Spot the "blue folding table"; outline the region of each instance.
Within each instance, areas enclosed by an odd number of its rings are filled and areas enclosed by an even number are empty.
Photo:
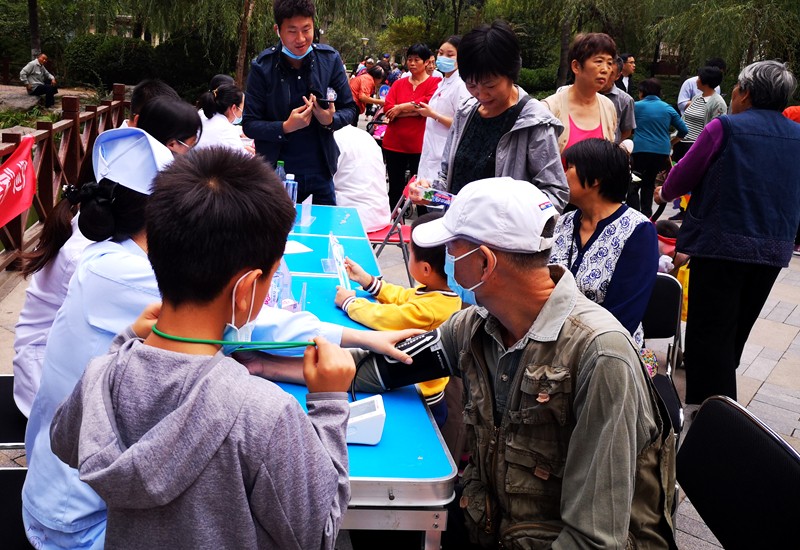
[[[348,529],[404,530],[425,531],[425,550],[438,550],[442,531],[446,528],[447,514],[444,506],[454,498],[454,486],[457,469],[431,414],[415,387],[408,387],[383,394],[386,421],[381,441],[375,446],[349,445],[351,500],[342,528]],[[357,329],[366,328],[352,320],[333,303],[339,281],[336,275],[323,272],[322,259],[327,258],[329,234],[333,233],[342,245],[346,254],[373,275],[380,275],[380,270],[355,208],[313,205],[312,210],[313,223],[307,227],[294,226],[288,238],[309,247],[312,251],[286,255],[286,263],[292,273],[292,293],[299,299],[304,283],[306,287],[306,309],[322,320]],[[303,385],[279,384],[304,406],[307,390]],[[359,295],[370,296],[359,289]]]

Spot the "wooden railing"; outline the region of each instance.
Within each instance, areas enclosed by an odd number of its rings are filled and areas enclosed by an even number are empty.
[[[98,106],[87,106],[85,111],[81,111],[80,101],[77,97],[67,96],[62,98],[62,120],[55,122],[38,122],[34,132],[33,161],[37,179],[37,187],[32,207],[38,216],[38,220],[28,228],[31,211],[27,210],[0,229],[0,241],[5,249],[0,252],[0,271],[19,268],[21,253],[33,249],[39,240],[43,223],[58,202],[62,186],[87,181],[93,178],[92,161],[92,149],[97,135],[105,130],[119,127],[126,117],[125,85],[115,83],[111,100],[104,101]],[[4,161],[16,148],[23,137],[20,133],[3,132],[0,144],[0,160]]]

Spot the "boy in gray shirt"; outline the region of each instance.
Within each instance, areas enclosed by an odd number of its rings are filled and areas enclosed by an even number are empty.
[[[350,497],[345,436],[349,410],[346,393],[355,371],[351,355],[320,337],[304,352],[303,371],[309,390],[306,413],[295,399],[269,381],[250,375],[245,367],[220,352],[221,341],[248,342],[251,323],[261,309],[295,218],[294,208],[274,173],[259,157],[211,147],[180,158],[157,176],[147,212],[147,248],[164,304],[146,311],[129,330],[117,336],[109,354],[92,360],[72,394],[57,411],[51,429],[52,449],[63,461],[80,471],[80,475],[108,504],[107,548],[332,548]]]

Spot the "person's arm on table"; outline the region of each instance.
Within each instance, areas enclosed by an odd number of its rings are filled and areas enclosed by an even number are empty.
[[[352,348],[358,348],[390,356],[397,360],[406,364],[412,364],[412,358],[394,346],[401,341],[424,332],[418,329],[410,329],[395,331],[374,331],[358,330],[342,327],[341,347]],[[247,367],[250,374],[258,376],[274,381],[303,384],[302,363],[300,357],[285,357],[259,352],[239,352],[235,354],[237,360]],[[354,352],[354,357],[364,357]]]
[[[671,170],[663,186],[657,187],[654,192],[654,199],[657,204],[663,204],[690,192],[701,183],[711,164],[715,161],[722,150],[725,140],[725,133],[719,118],[713,120],[702,130],[694,144],[684,156]]]
[[[605,341],[592,343],[579,363],[575,385],[574,406],[576,426],[570,439],[562,486],[561,513],[564,528],[552,546],[553,550],[609,548],[626,548],[636,471],[637,439],[645,438],[642,417],[646,403],[641,400],[647,395],[643,375],[636,353],[626,336],[617,331],[597,336]],[[601,354],[600,349],[621,350]]]

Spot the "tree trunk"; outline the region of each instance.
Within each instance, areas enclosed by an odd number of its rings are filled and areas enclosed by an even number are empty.
[[[463,0],[451,0],[451,2],[453,13],[453,24],[454,28],[453,32],[454,36],[459,34],[460,22],[460,18],[462,10],[463,4]]]
[[[244,90],[244,76],[245,66],[247,59],[247,48],[249,25],[255,5],[255,0],[244,0],[243,5],[242,17],[240,22],[239,31],[239,35],[240,39],[236,65],[236,73],[235,80],[237,85]]]
[[[561,22],[560,29],[560,60],[557,81],[557,87],[566,84],[569,67],[569,49],[571,34],[571,21],[569,17],[565,15]]]
[[[39,29],[38,6],[38,0],[28,0],[28,12],[31,41],[31,59],[35,58],[41,51],[41,45]]]

